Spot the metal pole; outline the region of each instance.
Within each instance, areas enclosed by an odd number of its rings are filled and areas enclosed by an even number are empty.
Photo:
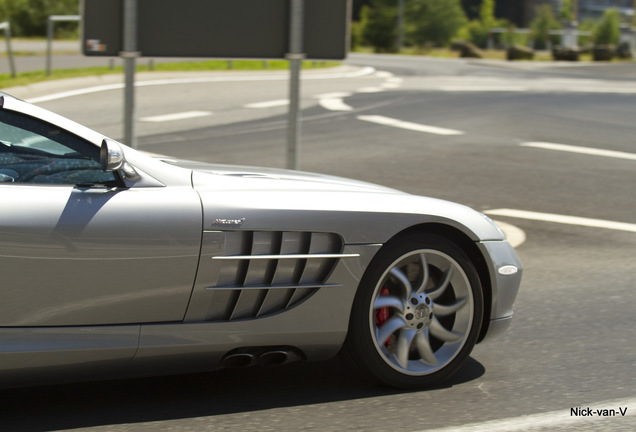
[[[306,57],[303,52],[303,29],[304,7],[304,0],[291,0],[289,52],[286,57],[289,61],[290,66],[289,109],[287,147],[287,162],[286,167],[289,169],[298,169],[300,157],[301,124],[300,101],[300,72],[302,60]]]
[[[398,53],[401,52],[404,42],[404,0],[399,0],[398,3],[398,40],[397,45]]]
[[[6,46],[8,59],[12,77],[16,78],[17,75],[14,60],[13,54],[11,46],[11,34],[10,23],[6,22],[2,22],[4,23],[0,23],[0,29],[4,29]]]
[[[46,76],[51,76],[51,68],[52,46],[52,41],[53,37],[54,25],[52,18],[49,16],[47,20],[47,43],[46,66]]]
[[[55,22],[62,21],[75,21],[79,22],[81,19],[81,15],[50,15],[47,20],[47,43],[46,66],[46,75],[50,76],[52,72],[52,45],[54,37],[54,28]]]
[[[125,82],[124,95],[124,143],[135,149],[137,146],[135,128],[135,74],[136,58],[140,55],[137,51],[137,0],[124,0],[124,25],[123,46],[124,50],[120,55],[124,61]]]

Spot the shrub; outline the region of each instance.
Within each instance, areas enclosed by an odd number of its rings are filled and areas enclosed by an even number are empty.
[[[545,49],[547,46],[547,42],[550,37],[549,32],[551,30],[556,30],[562,27],[555,17],[549,4],[544,4],[537,8],[535,19],[531,22],[530,27],[531,28],[534,42],[534,47],[537,49]]]
[[[595,45],[614,45],[618,44],[620,33],[620,15],[617,9],[611,8],[605,10],[600,20],[594,29],[594,41]]]
[[[47,29],[47,20],[49,15],[77,15],[79,12],[79,2],[76,0],[2,0],[0,3],[0,21],[8,21],[11,25],[12,33],[17,36],[45,36]],[[55,27],[59,33],[74,31],[77,27],[77,23],[61,23]]]
[[[406,32],[408,41],[412,44],[419,46],[424,46],[428,44],[432,44],[436,46],[446,46],[457,33],[460,28],[465,24],[466,18],[460,4],[459,0],[409,0],[406,4],[405,16],[407,24]]]
[[[361,12],[360,31],[363,43],[372,46],[376,52],[395,52],[396,48],[397,26],[396,27],[397,13],[396,7],[390,1],[384,0],[372,0],[371,6],[363,6]]]

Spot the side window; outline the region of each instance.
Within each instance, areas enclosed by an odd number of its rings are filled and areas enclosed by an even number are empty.
[[[0,183],[24,183],[115,186],[119,184],[119,179],[115,173],[103,171],[99,162],[99,148],[68,132],[52,125],[24,115],[6,110],[0,109]]]

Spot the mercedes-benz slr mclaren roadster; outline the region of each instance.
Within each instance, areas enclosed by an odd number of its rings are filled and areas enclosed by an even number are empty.
[[[215,165],[153,157],[136,151],[62,117],[4,94],[0,101],[0,267],[1,271],[0,332],[0,386],[7,387],[57,382],[209,371],[227,367],[268,366],[299,360],[319,361],[340,354],[357,370],[380,383],[401,388],[418,388],[446,379],[464,363],[476,343],[508,327],[522,272],[518,256],[494,223],[485,216],[459,204],[412,195],[376,185],[334,177],[290,171]]]

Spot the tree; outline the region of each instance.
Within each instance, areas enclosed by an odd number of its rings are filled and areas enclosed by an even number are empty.
[[[0,0],[0,20],[5,20],[11,23],[12,33],[18,36],[45,36],[46,34],[48,16],[53,15],[77,15],[79,12],[79,2],[76,0]],[[63,24],[60,28],[64,28]]]
[[[549,4],[543,4],[537,8],[535,19],[530,24],[534,41],[534,44],[537,49],[543,49],[547,46],[547,42],[549,38],[549,31],[563,28],[556,19]]]
[[[510,23],[504,19],[497,19],[494,13],[496,4],[495,0],[483,0],[479,9],[479,19],[470,20],[460,31],[458,35],[460,39],[464,39],[469,41],[482,48],[486,48],[488,44],[488,39],[492,28],[505,28],[510,26]]]
[[[409,0],[406,4],[405,16],[407,25],[406,27],[407,39],[410,43],[420,46],[430,43],[436,46],[444,46],[449,44],[451,40],[465,23],[466,19],[459,0]]]
[[[600,45],[617,44],[620,36],[620,14],[617,9],[613,8],[605,10],[600,20],[594,30],[594,41],[595,45]]]
[[[562,21],[572,22],[575,19],[573,15],[572,7],[572,3],[571,0],[563,0],[562,6],[561,7],[559,11],[559,19]]]
[[[361,29],[361,35],[363,42],[374,47],[375,52],[395,52],[397,47],[396,45],[397,29],[397,8],[394,1],[388,0],[372,0],[371,6],[364,5],[361,10],[361,19],[360,23]]]

